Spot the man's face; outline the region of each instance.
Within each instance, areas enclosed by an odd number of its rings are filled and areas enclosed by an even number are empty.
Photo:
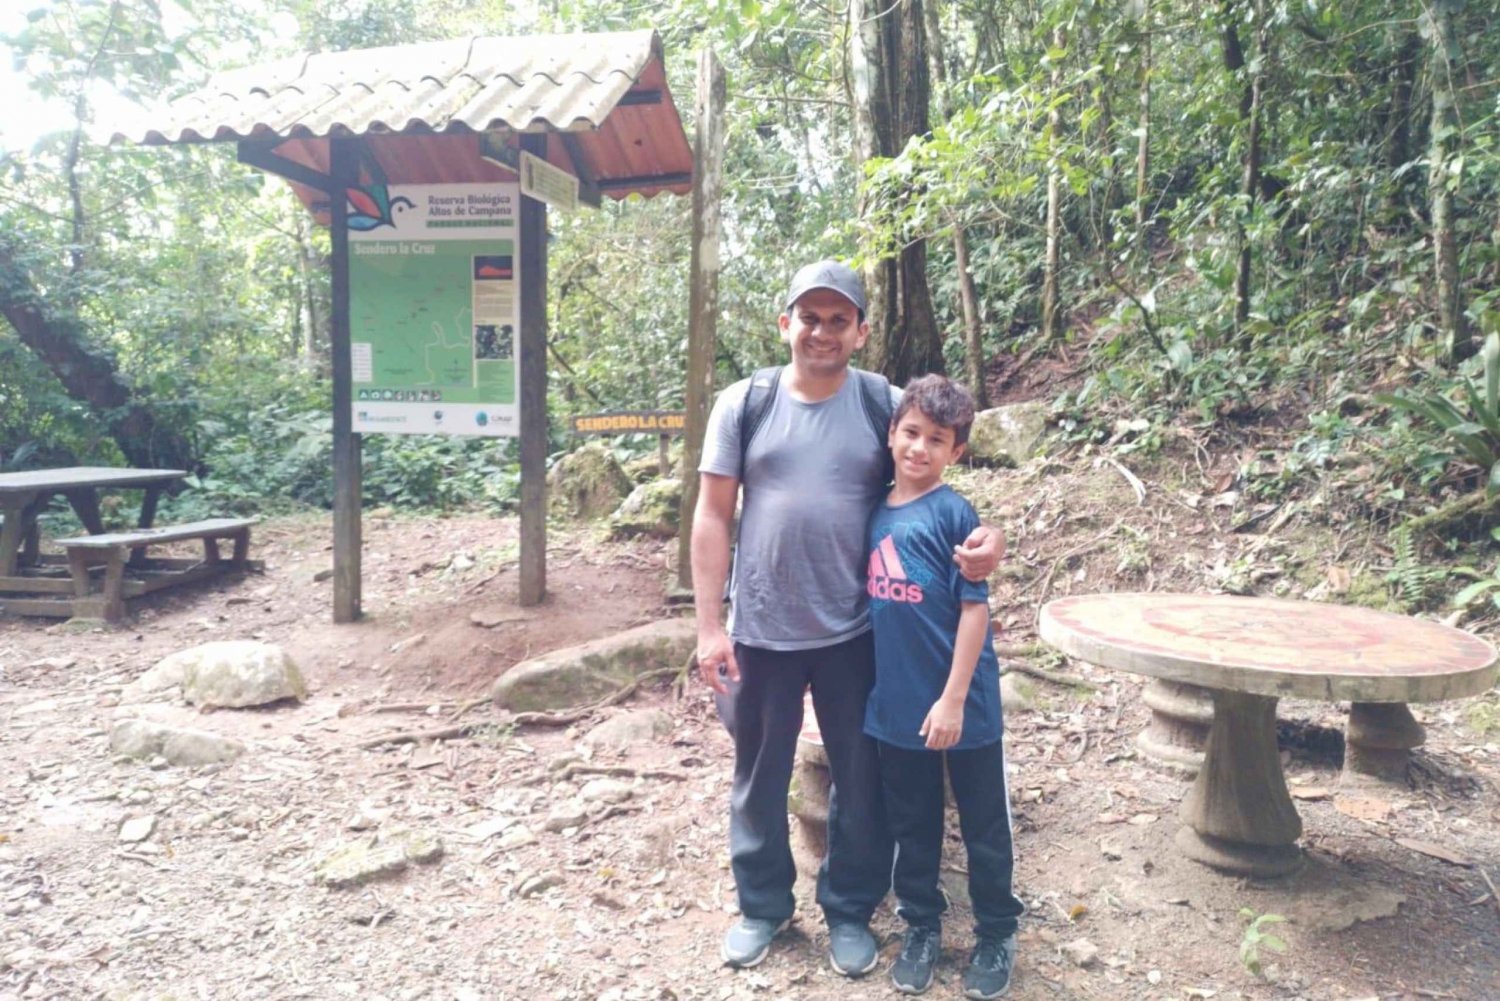
[[[859,321],[858,310],[851,301],[837,292],[827,289],[813,289],[797,299],[790,312],[779,317],[779,324],[783,337],[791,348],[793,362],[801,371],[814,376],[829,376],[837,374],[848,366],[852,353],[864,346],[868,336],[868,323]]]

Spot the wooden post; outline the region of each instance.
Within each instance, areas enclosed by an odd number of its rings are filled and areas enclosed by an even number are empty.
[[[519,209],[520,311],[519,363],[520,367],[520,450],[521,472],[520,511],[519,601],[524,607],[539,604],[546,595],[546,506],[545,465],[548,433],[546,356],[547,352],[547,293],[546,204],[523,195]],[[547,154],[547,134],[539,133],[520,136],[521,149],[545,160]]]
[[[692,589],[691,542],[692,518],[699,490],[698,470],[713,390],[720,262],[719,251],[726,84],[723,70],[711,49],[703,49],[699,59],[695,113],[694,163],[692,198],[692,238],[690,264],[689,344],[682,468],[683,481],[678,560],[678,584],[684,589]]]
[[[671,469],[670,464],[669,449],[670,435],[663,434],[658,436],[658,452],[659,476],[664,479],[670,475]]]
[[[360,435],[353,431],[349,263],[346,189],[358,182],[358,152],[351,139],[331,138],[330,145],[332,188],[330,196],[332,252],[331,261],[331,332],[334,506],[334,620],[337,624],[357,621],[361,614],[362,543],[361,514],[362,480]]]

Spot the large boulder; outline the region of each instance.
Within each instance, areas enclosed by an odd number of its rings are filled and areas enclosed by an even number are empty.
[[[244,745],[236,740],[206,731],[171,726],[142,719],[124,719],[116,722],[110,730],[109,739],[112,753],[133,758],[151,758],[159,755],[172,765],[194,767],[233,760],[245,751]]]
[[[970,460],[979,465],[1014,467],[1026,462],[1036,454],[1046,429],[1049,412],[1048,405],[1032,401],[997,407],[977,413],[970,434],[967,453]]]
[[[643,536],[658,538],[672,538],[678,534],[683,488],[682,481],[676,478],[651,481],[636,487],[610,518],[610,537],[620,539]]]
[[[631,480],[605,444],[597,441],[590,442],[560,458],[548,473],[547,482],[550,513],[558,517],[590,520],[605,517],[616,509],[632,488]]]
[[[492,696],[498,707],[512,711],[551,711],[589,703],[610,695],[640,675],[657,669],[683,667],[697,646],[695,622],[688,618],[675,618],[652,623],[577,646],[561,649],[514,665],[493,685]]]
[[[296,665],[279,646],[256,641],[219,641],[204,644],[171,654],[156,665],[151,672],[161,678],[179,679],[186,701],[200,706],[237,708],[263,705],[290,698],[301,700],[306,697],[306,686]]]

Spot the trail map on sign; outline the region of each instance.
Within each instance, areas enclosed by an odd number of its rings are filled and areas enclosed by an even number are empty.
[[[349,198],[351,331],[355,430],[360,432],[513,435],[519,431],[516,345],[519,322],[519,295],[516,213],[520,193],[515,185],[415,185],[351,189]]]

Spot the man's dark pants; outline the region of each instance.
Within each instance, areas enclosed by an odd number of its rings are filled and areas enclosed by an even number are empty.
[[[1013,892],[1013,843],[1001,741],[983,747],[942,752],[879,744],[883,785],[890,827],[898,846],[893,877],[899,915],[912,927],[938,928],[947,902],[939,886],[944,820],[944,759],[958,809],[962,834],[968,858],[969,887],[978,935],[1003,937],[1014,933],[1025,907]]]
[[[716,696],[719,713],[735,742],[735,765],[731,799],[730,850],[741,911],[746,917],[782,921],[793,915],[795,867],[789,842],[787,797],[802,720],[804,688],[809,685],[832,779],[828,827],[828,853],[819,870],[817,898],[830,926],[847,923],[865,925],[890,888],[893,851],[881,800],[878,756],[874,740],[863,733],[865,706],[874,681],[873,637],[868,633],[830,647],[800,651],[775,651],[735,644],[741,682],[729,684],[729,696]]]

